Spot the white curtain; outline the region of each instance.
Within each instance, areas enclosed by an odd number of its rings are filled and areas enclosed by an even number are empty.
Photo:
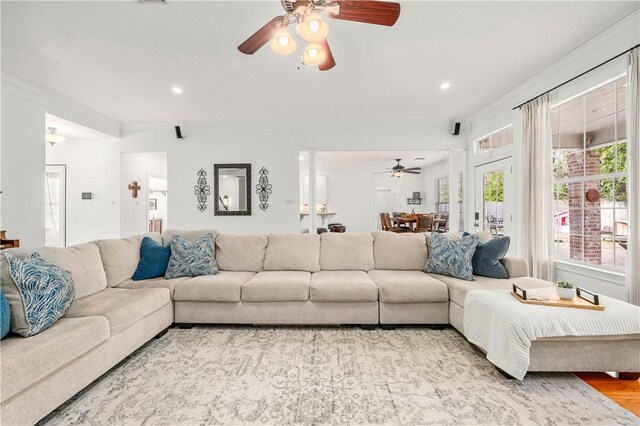
[[[639,52],[640,48],[636,48],[629,53],[628,58],[627,83],[627,130],[628,162],[629,177],[628,181],[629,207],[628,241],[627,254],[627,294],[628,302],[640,306],[640,267],[639,263],[640,249],[640,135],[640,91]]]
[[[523,257],[529,262],[529,276],[552,281],[554,272],[551,252],[552,244],[552,174],[551,131],[549,107],[549,94],[540,97],[526,104],[522,108],[523,126],[522,181],[521,193],[523,198],[521,250]]]

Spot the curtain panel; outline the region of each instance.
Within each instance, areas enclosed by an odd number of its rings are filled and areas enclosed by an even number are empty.
[[[528,262],[530,276],[541,279],[553,281],[554,277],[552,254],[552,202],[553,198],[552,181],[552,161],[551,130],[549,106],[549,95],[546,94],[529,102],[522,107],[523,124],[522,179],[521,193],[523,198],[522,207],[522,220],[521,253]]]
[[[640,89],[639,54],[640,48],[635,48],[628,55],[626,106],[627,110],[627,124],[628,168],[629,172],[628,187],[628,206],[629,212],[627,258],[627,298],[629,303],[640,305],[640,267],[639,263],[640,251],[640,135]]]

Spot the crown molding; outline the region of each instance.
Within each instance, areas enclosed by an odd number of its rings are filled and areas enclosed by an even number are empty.
[[[1,79],[2,92],[11,94],[42,106],[45,110],[45,112],[93,129],[97,130],[113,137],[120,138],[121,128],[121,124],[117,121],[100,113],[94,111],[86,107],[65,99],[60,96],[13,76],[2,72]]]

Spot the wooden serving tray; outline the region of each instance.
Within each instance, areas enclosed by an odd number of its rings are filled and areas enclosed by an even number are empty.
[[[597,303],[600,303],[596,294],[593,302],[584,298],[579,294],[582,292],[587,292],[584,290],[578,291],[578,296],[571,300],[560,299],[554,292],[547,295],[550,298],[546,300],[526,300],[526,291],[521,291],[523,290],[513,284],[513,291],[510,293],[520,302],[526,304],[547,306],[556,307],[561,307],[603,311],[605,307]],[[522,295],[518,294],[518,290],[524,294]]]

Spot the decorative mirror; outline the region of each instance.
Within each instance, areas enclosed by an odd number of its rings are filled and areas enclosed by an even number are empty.
[[[214,215],[218,216],[229,215],[251,215],[251,164],[214,164]]]

